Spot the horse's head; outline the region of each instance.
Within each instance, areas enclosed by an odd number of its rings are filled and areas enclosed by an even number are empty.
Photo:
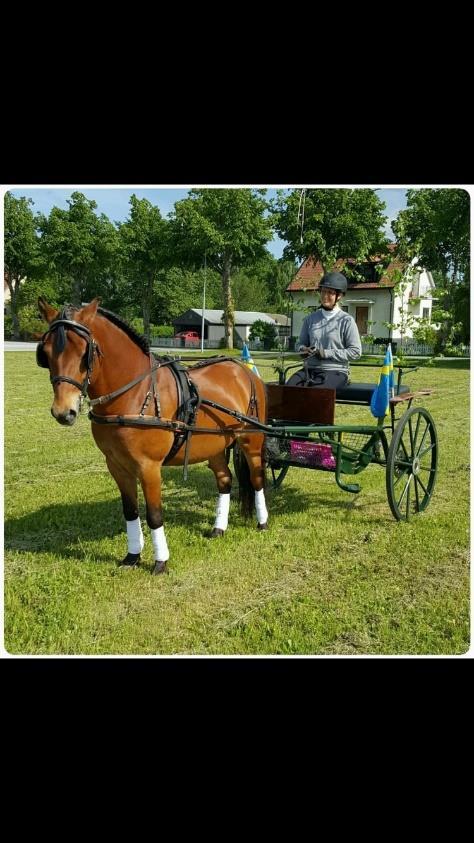
[[[39,311],[49,326],[37,348],[36,357],[38,365],[49,370],[54,392],[54,399],[51,409],[52,416],[62,425],[73,425],[79,412],[81,399],[86,393],[93,364],[96,347],[92,335],[92,329],[100,299],[95,299],[89,304],[81,308],[65,307],[61,312],[50,305],[43,297],[39,297],[38,302]]]

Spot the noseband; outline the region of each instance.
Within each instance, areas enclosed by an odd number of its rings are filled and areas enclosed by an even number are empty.
[[[85,378],[82,383],[66,376],[59,375],[59,376],[50,377],[50,382],[54,385],[60,382],[68,382],[77,388],[81,393],[81,395],[85,397],[93,367],[94,359],[94,355],[97,349],[97,345],[92,338],[90,330],[84,325],[73,320],[63,319],[57,319],[52,322],[37,346],[36,355],[37,364],[44,368],[49,368],[46,355],[44,351],[44,344],[47,337],[53,332],[61,327],[71,330],[87,342],[86,356],[87,370]]]

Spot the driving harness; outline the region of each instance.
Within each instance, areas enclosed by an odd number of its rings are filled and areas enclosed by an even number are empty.
[[[150,352],[150,369],[122,387],[110,393],[94,399],[87,399],[90,407],[104,404],[126,392],[146,378],[151,377],[151,385],[138,415],[98,415],[90,409],[87,417],[96,424],[109,424],[131,427],[157,427],[174,433],[174,442],[163,464],[168,464],[185,444],[185,453],[183,471],[186,480],[191,437],[193,432],[216,434],[231,433],[235,436],[245,430],[228,430],[196,427],[195,420],[200,405],[206,405],[230,415],[242,422],[253,424],[254,432],[266,431],[266,427],[258,421],[258,404],[253,380],[248,369],[244,367],[248,374],[251,386],[251,392],[248,411],[249,415],[243,414],[200,396],[197,386],[188,374],[189,370],[199,369],[220,362],[229,361],[242,365],[238,360],[224,356],[216,356],[199,362],[187,368],[170,356],[155,357]],[[50,377],[52,385],[61,382],[69,382],[81,392],[81,405],[87,394],[96,354],[101,355],[100,348],[94,340],[88,327],[71,319],[63,318],[63,313],[60,318],[52,321],[36,347],[36,364],[43,368],[50,368],[44,348],[45,339],[53,332],[57,332],[55,337],[56,349],[59,353],[64,349],[66,338],[65,330],[71,330],[87,342],[87,346],[83,359],[87,371],[83,383],[62,375]],[[157,380],[157,371],[165,366],[169,368],[175,380],[177,392],[177,410],[175,419],[162,419]],[[153,398],[155,416],[146,416],[145,411]],[[251,432],[247,427],[244,432]]]

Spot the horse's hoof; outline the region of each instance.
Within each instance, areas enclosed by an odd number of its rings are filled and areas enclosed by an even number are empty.
[[[214,528],[208,537],[213,538],[223,537],[224,535],[224,530],[223,530],[219,528]]]
[[[167,562],[168,561],[164,561],[162,562],[156,561],[155,564],[154,568],[152,572],[153,575],[156,575],[164,573],[168,573]]]
[[[268,528],[268,522],[267,522],[260,524],[259,522],[257,525],[257,530],[260,531],[267,530]]]
[[[131,567],[139,564],[140,560],[140,554],[136,554],[128,553],[126,557],[119,563],[119,567]]]

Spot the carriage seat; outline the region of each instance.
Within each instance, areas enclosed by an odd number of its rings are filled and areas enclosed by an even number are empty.
[[[370,405],[371,399],[376,386],[374,383],[352,383],[336,390],[336,403],[352,403],[364,405]],[[410,388],[402,384],[399,389],[395,386],[395,395],[401,395],[410,392]]]

